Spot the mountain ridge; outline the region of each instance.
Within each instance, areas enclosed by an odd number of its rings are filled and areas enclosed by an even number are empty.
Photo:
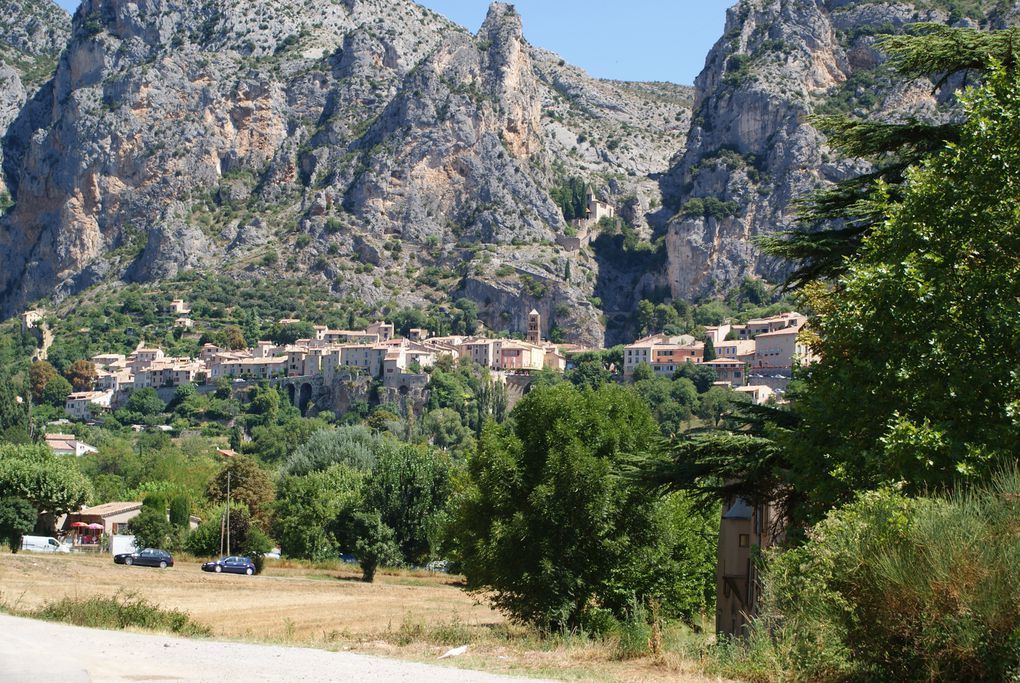
[[[566,253],[554,243],[568,228],[548,189],[570,177],[583,176],[600,194],[629,197],[637,207],[658,202],[658,188],[647,176],[654,166],[663,171],[686,133],[686,102],[654,101],[656,86],[600,81],[527,44],[514,8],[496,3],[476,36],[409,2],[326,2],[301,12],[279,1],[235,2],[86,0],[74,16],[72,37],[51,81],[53,93],[40,111],[22,110],[6,168],[16,204],[1,221],[0,305],[7,314],[54,292],[59,298],[106,280],[145,281],[196,268],[226,268],[261,276],[274,267],[272,252],[289,251],[288,266],[331,281],[339,300],[354,296],[380,304],[402,290],[410,304],[433,305],[406,274],[412,270],[462,270],[458,290],[499,290],[514,319],[537,305],[587,343],[601,343],[605,329],[592,303],[598,266],[591,254]],[[551,300],[540,302],[519,278],[494,275],[509,269],[544,276]],[[463,267],[465,253],[501,245],[485,264]],[[482,321],[499,329],[507,310],[491,310],[480,300]],[[412,253],[383,248],[396,242],[416,245]]]
[[[0,314],[10,315],[41,299],[61,300],[102,283],[153,282],[193,271],[214,271],[247,283],[297,276],[331,291],[338,309],[379,316],[403,307],[436,311],[462,299],[472,301],[482,324],[494,331],[520,331],[533,307],[543,314],[544,332],[592,346],[633,337],[638,301],[691,300],[719,295],[751,278],[781,281],[790,267],[759,252],[755,239],[795,225],[795,198],[868,167],[835,155],[808,117],[819,110],[865,116],[951,117],[955,81],[933,95],[931,81],[900,84],[885,73],[878,37],[922,21],[989,26],[1016,24],[1018,4],[993,1],[741,0],[728,11],[725,32],[712,50],[694,86],[596,79],[524,39],[521,18],[511,5],[495,2],[475,35],[409,0],[323,0],[301,8],[280,0],[86,0],[63,30],[50,0],[16,0],[39,8],[38,52],[55,61],[53,75],[20,94],[4,135],[0,206]],[[597,226],[583,223],[586,192],[617,213]],[[52,55],[61,35],[68,38],[58,60]],[[22,44],[21,30],[0,26]]]
[[[697,77],[693,122],[684,154],[665,176],[664,193],[674,213],[666,230],[667,260],[665,275],[674,298],[687,299],[716,295],[752,276],[780,283],[792,266],[761,253],[755,238],[798,226],[795,200],[818,188],[868,169],[866,163],[838,158],[809,118],[813,113],[836,113],[895,120],[911,117],[940,121],[952,116],[954,94],[962,84],[957,78],[937,90],[928,78],[904,83],[882,69],[886,59],[876,41],[880,35],[908,30],[911,25],[924,22],[993,27],[1016,24],[1020,13],[1016,4],[986,0],[970,3],[936,0],[929,2],[880,2],[876,0],[742,0],[728,11],[724,34],[709,53],[704,71]]]

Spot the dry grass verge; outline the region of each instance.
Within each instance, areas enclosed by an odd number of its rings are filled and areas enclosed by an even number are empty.
[[[658,679],[701,683],[720,679],[702,676],[705,638],[679,626],[667,627],[662,634],[664,655],[656,657],[641,653],[640,644],[624,643],[619,634],[598,642],[568,634],[542,638],[532,630],[509,623],[502,616],[463,591],[460,577],[414,571],[381,572],[373,584],[361,583],[359,568],[341,563],[318,564],[288,561],[268,561],[264,575],[253,577],[202,573],[198,561],[177,557],[175,568],[164,570],[114,565],[109,557],[61,556],[22,553],[0,555],[0,597],[17,613],[31,612],[65,598],[112,598],[128,591],[150,603],[184,613],[216,638],[308,646],[331,650],[345,650],[431,662],[450,647],[469,645],[467,655],[442,661],[457,667],[577,681],[642,681]]]

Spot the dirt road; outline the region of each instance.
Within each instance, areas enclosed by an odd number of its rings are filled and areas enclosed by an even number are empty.
[[[345,681],[372,682],[407,681],[417,683],[461,682],[494,683],[529,680],[361,655],[302,648],[184,639],[167,636],[93,629],[0,615],[0,681],[7,683],[87,683],[155,681],[221,682],[225,680],[290,682]]]

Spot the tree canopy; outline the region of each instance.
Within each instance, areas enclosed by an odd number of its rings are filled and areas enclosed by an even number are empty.
[[[795,401],[803,424],[785,441],[801,486],[813,489],[821,505],[845,500],[851,491],[903,479],[912,491],[947,484],[960,477],[986,474],[1004,459],[1017,456],[1020,380],[1016,372],[1016,341],[1020,336],[1020,216],[1016,211],[1020,179],[1020,85],[1016,71],[997,67],[986,73],[983,85],[961,96],[967,117],[956,143],[907,172],[901,200],[880,193],[888,218],[872,228],[832,293],[817,293],[820,363],[813,367]]]
[[[207,496],[211,502],[226,502],[229,476],[230,498],[232,504],[236,502],[245,506],[253,518],[259,522],[263,529],[269,529],[269,507],[275,496],[275,489],[271,475],[251,457],[241,455],[232,458],[227,462],[210,482],[207,491]]]
[[[469,463],[469,484],[456,496],[451,526],[455,555],[471,589],[489,594],[493,603],[514,619],[547,628],[576,627],[593,622],[603,613],[624,617],[634,599],[658,598],[667,614],[689,614],[703,604],[714,556],[713,525],[687,510],[662,508],[684,503],[661,499],[631,485],[618,474],[627,458],[652,447],[658,430],[645,404],[628,388],[610,384],[595,391],[580,391],[566,383],[533,389],[516,407],[508,424],[485,426],[477,455]],[[675,526],[680,519],[688,519],[697,529]]]
[[[76,510],[89,501],[92,495],[92,487],[89,481],[79,470],[74,460],[55,455],[46,445],[24,445],[0,444],[0,497],[15,497],[28,500],[39,513],[45,512],[57,515]]]

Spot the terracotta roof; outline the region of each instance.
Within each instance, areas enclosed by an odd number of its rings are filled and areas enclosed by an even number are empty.
[[[130,511],[141,508],[142,502],[109,502],[92,507],[84,508],[72,514],[81,515],[106,516]]]
[[[797,336],[803,327],[789,327],[770,332],[757,334],[755,338],[786,336],[792,335]]]
[[[109,395],[108,392],[98,391],[85,391],[83,392],[76,392],[68,395],[67,399],[72,400],[88,400]]]

